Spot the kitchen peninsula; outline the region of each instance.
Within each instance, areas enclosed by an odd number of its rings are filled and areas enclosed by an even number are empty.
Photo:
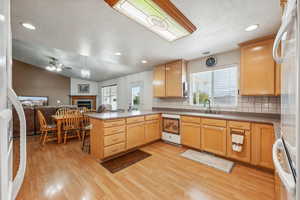
[[[94,113],[88,114],[91,120],[92,127],[91,134],[91,154],[96,158],[100,160],[107,160],[111,158],[130,151],[136,148],[161,139],[164,124],[162,114],[175,114],[180,116],[180,130],[181,144],[194,149],[209,152],[220,156],[250,164],[256,166],[269,169],[274,169],[271,152],[273,142],[278,134],[279,119],[277,118],[248,115],[237,113],[227,113],[213,114],[198,112],[170,111],[153,110],[153,111],[112,112],[110,113]],[[239,153],[232,150],[232,134],[237,133],[244,135],[243,151]]]

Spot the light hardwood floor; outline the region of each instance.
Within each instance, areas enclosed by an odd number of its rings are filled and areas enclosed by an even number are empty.
[[[266,200],[274,199],[274,175],[241,165],[236,165],[230,175],[186,159],[178,155],[186,149],[159,142],[143,147],[142,150],[149,152],[152,156],[125,169],[117,173],[112,174],[105,169],[87,154],[82,152],[78,141],[70,141],[67,145],[59,144],[47,144],[44,148],[40,148],[36,137],[32,137],[28,139],[28,160],[25,180],[17,199],[22,200],[96,200],[100,199],[107,200],[153,200],[161,199],[180,200]]]

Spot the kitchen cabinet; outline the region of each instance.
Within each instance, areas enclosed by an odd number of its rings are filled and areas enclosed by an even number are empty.
[[[177,61],[166,64],[166,96],[169,97],[183,97],[185,96],[184,92],[186,85],[186,65],[185,61],[181,60]]]
[[[251,159],[251,130],[250,132],[251,126],[249,122],[230,121],[228,122],[227,135],[227,157],[237,160],[245,162],[250,163]],[[234,144],[232,141],[232,136],[233,134],[238,135],[240,135],[244,137],[243,142],[243,144],[236,144],[240,146],[241,146],[242,150],[239,152],[233,150],[232,145]]]
[[[126,148],[129,149],[139,146],[145,143],[145,124],[144,122],[140,122],[138,123],[127,125],[127,129],[126,144]]]
[[[156,140],[159,140],[161,137],[160,128],[161,130],[160,125],[160,121],[158,120],[154,120],[150,121],[146,121],[145,124],[145,137],[146,143],[152,142]]]
[[[153,89],[154,97],[161,98],[175,98],[186,97],[187,95],[187,81],[186,62],[183,60],[177,60],[179,61],[174,61],[166,64],[157,66],[154,68]]]
[[[275,95],[275,82],[279,83],[279,80],[275,81],[276,77],[276,65],[273,59],[272,55],[272,51],[274,40],[273,36],[271,37],[267,37],[262,39],[258,39],[254,41],[251,41],[240,44],[241,48],[241,53],[240,76],[240,95]]]
[[[201,130],[201,149],[218,155],[226,156],[226,127],[222,127],[209,125],[202,125]]]
[[[154,68],[153,79],[153,93],[154,97],[164,97],[166,96],[165,89],[166,91],[165,80],[165,75],[166,71],[165,69],[165,65],[159,65]]]
[[[200,124],[190,123],[182,122],[181,125],[181,143],[184,145],[198,149],[200,149],[200,134],[201,128]],[[200,118],[199,119],[200,121]]]
[[[261,124],[253,123],[252,126],[251,147],[251,163],[254,165],[266,168],[273,169],[274,169],[272,155],[272,148],[275,139],[273,126],[268,124]]]

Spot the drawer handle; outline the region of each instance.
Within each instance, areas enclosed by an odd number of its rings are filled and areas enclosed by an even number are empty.
[[[205,128],[219,130],[224,130],[224,128],[220,127],[206,126],[204,125],[203,127]]]

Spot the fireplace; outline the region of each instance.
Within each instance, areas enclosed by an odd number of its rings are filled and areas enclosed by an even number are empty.
[[[71,96],[71,99],[72,105],[77,105],[79,107],[87,107],[85,108],[96,110],[96,96]]]
[[[85,107],[89,109],[93,108],[92,107],[92,100],[77,100],[77,102],[75,104],[79,107]]]

